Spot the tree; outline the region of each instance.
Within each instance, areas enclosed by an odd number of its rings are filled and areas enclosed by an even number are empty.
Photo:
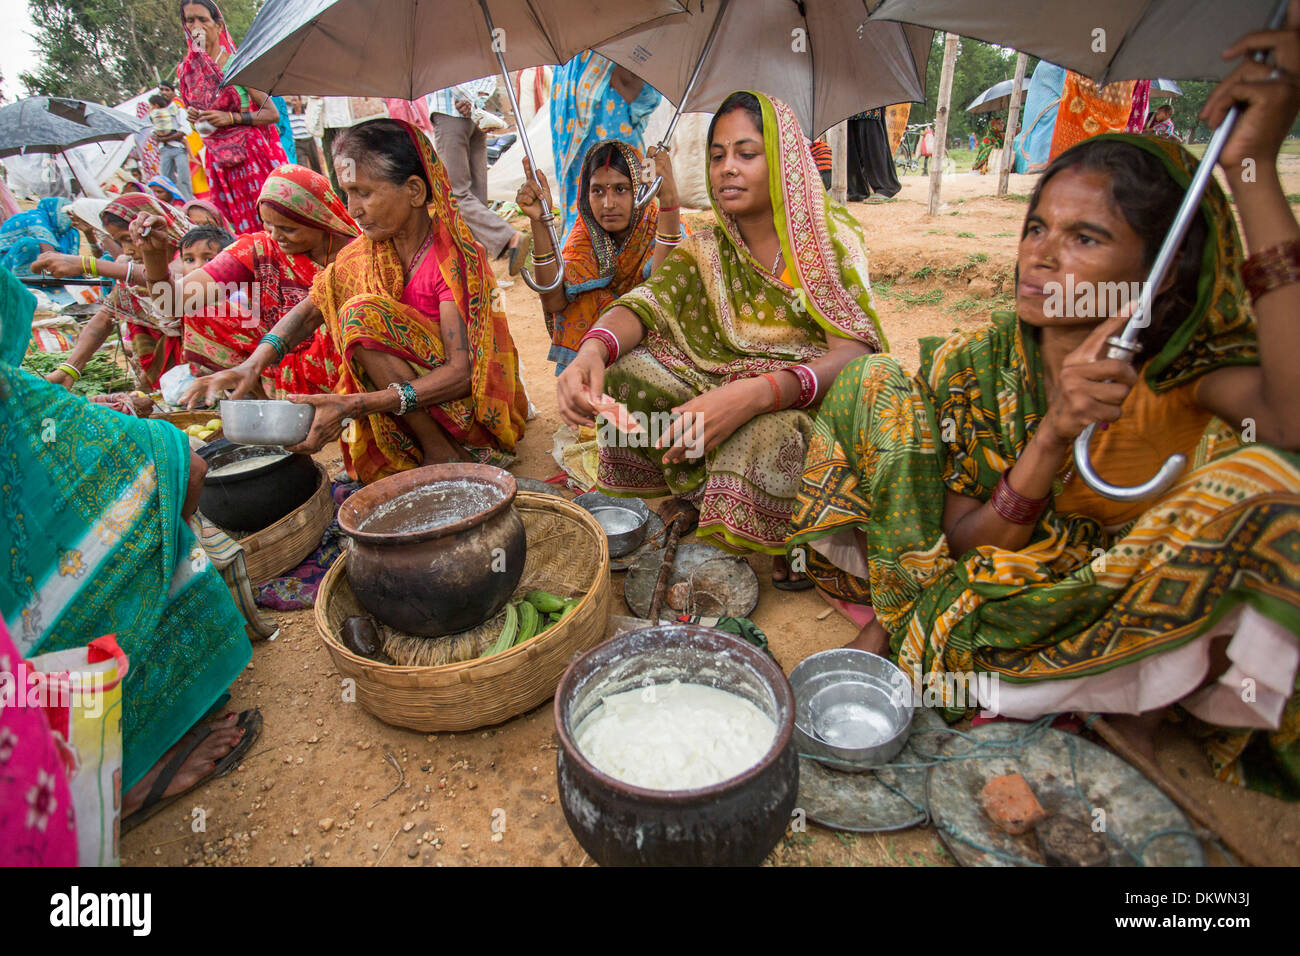
[[[954,71],[949,123],[949,137],[965,140],[971,131],[980,136],[988,126],[992,113],[970,114],[965,108],[981,93],[994,84],[1014,77],[1016,57],[1014,50],[961,36]],[[944,33],[936,30],[928,63],[926,82],[927,98],[923,108],[914,107],[910,122],[932,122],[937,110],[937,98],[944,51]],[[1026,85],[1038,59],[1031,56],[1027,66]]]
[[[186,50],[181,29],[179,3],[174,0],[28,0],[40,64],[34,72],[19,75],[31,95],[65,96],[112,105],[153,87],[160,79],[175,78],[175,68]],[[235,42],[242,38],[258,9],[261,0],[225,0],[219,4]]]

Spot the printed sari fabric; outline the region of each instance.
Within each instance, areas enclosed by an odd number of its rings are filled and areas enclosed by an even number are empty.
[[[266,177],[287,159],[276,127],[237,125],[219,128],[204,139],[204,160],[210,200],[218,207],[239,233],[250,233],[258,230],[257,197]],[[178,91],[187,107],[238,113],[252,109],[250,95],[245,87],[224,84],[222,70],[208,53],[199,50],[186,33],[187,55],[177,69]],[[221,44],[231,54],[235,48],[223,26]]]
[[[1003,148],[1005,142],[1003,132],[995,128],[991,124],[989,132],[980,140],[978,151],[972,166],[972,172],[987,172],[989,163],[994,151]]]
[[[130,343],[131,349],[129,360],[138,384],[146,390],[153,390],[162,374],[182,361],[183,320],[162,313],[143,286],[131,287],[120,279],[114,285],[103,307],[120,326],[123,341]],[[160,216],[165,220],[164,228],[169,242],[176,246],[191,226],[178,209],[162,204],[150,193],[131,192],[118,197],[104,208],[101,217],[111,216],[131,222],[140,212]]]
[[[579,189],[579,217],[562,249],[565,274],[565,293],[570,303],[562,312],[545,314],[552,343],[548,358],[557,364],[557,376],[574,358],[581,340],[607,306],[649,277],[658,217],[658,201],[653,201],[641,210],[633,209],[633,219],[620,244],[597,223],[591,209],[588,196],[590,175],[583,175]],[[616,142],[634,176],[640,167],[641,155],[632,145]]]
[[[643,134],[650,115],[659,103],[662,96],[647,83],[630,104],[609,82],[615,63],[588,49],[554,71],[551,89],[552,139],[555,162],[555,187],[561,210],[560,238],[563,243],[579,219],[580,174],[583,159],[592,146],[604,140],[617,139],[644,150]]]
[[[66,254],[74,254],[79,250],[80,234],[72,222],[70,214],[71,200],[61,197],[48,197],[40,201],[35,208],[11,216],[0,225],[0,265],[20,276],[31,275],[30,266],[40,253],[42,244],[50,245],[56,251]]]
[[[246,284],[258,294],[256,313],[227,296],[223,304],[185,319],[184,359],[208,371],[234,367],[249,357],[264,335],[307,295],[320,268],[305,254],[285,254],[268,232],[242,236],[201,270],[228,290]],[[325,177],[301,166],[288,165],[277,168],[266,180],[258,200],[298,223],[330,233],[332,248],[340,248],[357,235],[358,229]],[[289,352],[281,362],[265,371],[263,384],[270,396],[331,392],[337,382],[340,358],[327,331],[319,328],[308,340]]]
[[[1073,488],[1080,480],[1066,476],[1026,547],[1012,552],[987,545],[953,558],[940,524],[948,491],[987,502],[1003,470],[1017,460],[1048,409],[1037,336],[1012,313],[994,313],[991,325],[944,341],[922,340],[922,370],[910,378],[888,357],[872,356],[848,365],[823,402],[807,460],[790,544],[808,546],[809,575],[832,596],[873,606],[900,665],[923,687],[947,673],[989,672],[1012,685],[1095,677],[1193,642],[1232,608],[1247,605],[1295,634],[1300,627],[1300,456],[1257,443],[1243,445],[1231,429],[1191,406],[1196,379],[1215,368],[1258,361],[1253,317],[1245,304],[1237,269],[1242,249],[1223,193],[1214,185],[1201,207],[1211,225],[1198,303],[1163,350],[1146,364],[1120,418],[1103,436],[1121,449],[1148,442],[1148,456],[1115,454],[1099,444],[1095,458],[1109,479],[1124,485],[1144,481],[1175,446],[1188,455],[1191,467],[1165,495],[1126,512]],[[1220,732],[1215,766],[1222,779],[1273,780],[1275,791],[1300,795],[1300,714],[1293,698],[1258,762],[1246,767],[1248,731]],[[1173,177],[1185,188],[1195,166],[1188,154],[1164,140],[1120,136],[1160,157]],[[962,716],[947,697],[948,717]]]
[[[643,343],[620,358],[606,373],[606,390],[635,413],[666,416],[671,409],[708,390],[764,372],[776,371],[824,355],[829,336],[853,338],[877,350],[885,345],[871,299],[863,232],[851,215],[827,196],[793,111],[779,101],[755,93],[761,104],[771,200],[790,281],[773,276],[746,248],[736,223],[713,203],[719,225],[680,244],[651,279],[616,302],[634,312],[647,330]],[[806,411],[790,409],[755,417],[703,458],[666,466],[651,448],[605,445],[608,429],[603,429],[596,484],[609,494],[652,496],[672,492],[700,510],[699,536],[728,549],[782,553],[813,421]]]
[[[467,328],[472,381],[470,397],[429,407],[429,414],[477,460],[499,462],[509,461],[524,430],[527,402],[519,372],[518,356],[501,306],[494,275],[482,247],[477,244],[456,209],[446,171],[427,138],[416,127],[403,123],[420,153],[432,193],[429,209],[434,241],[419,268],[437,268]],[[358,347],[386,352],[407,360],[417,377],[438,367],[445,361],[437,316],[429,316],[402,301],[408,283],[400,258],[392,241],[374,242],[363,235],[347,245],[313,282],[311,298],[324,315],[326,329],[342,359],[336,393],[351,394],[374,390],[356,354]],[[419,444],[398,416],[377,413],[355,424],[340,442],[349,474],[365,483],[423,464]]]
[[[1065,78],[1051,143],[1050,158],[1054,159],[1073,145],[1100,134],[1122,132],[1127,129],[1133,106],[1135,81],[1116,81],[1099,88],[1093,80],[1068,70]]]
[[[209,562],[181,517],[189,474],[190,452],[186,436],[163,421],[132,418],[88,402],[15,367],[19,354],[12,349],[0,358],[0,482],[7,491],[0,498],[0,613],[21,656],[82,647],[104,633],[113,633],[132,663],[123,692],[123,790],[129,789],[220,699],[251,657],[243,621],[220,574]],[[0,323],[29,321],[35,304],[29,296],[24,312],[6,308]],[[5,272],[0,283],[15,281]]]

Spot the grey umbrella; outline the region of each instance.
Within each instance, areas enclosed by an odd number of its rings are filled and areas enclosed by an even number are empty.
[[[437,0],[267,0],[226,69],[226,80],[277,93],[386,96],[410,99],[499,71],[516,117],[520,113],[508,71],[562,62],[610,37],[685,11],[679,0],[561,0]],[[561,287],[564,277],[562,261],[554,282],[543,288],[525,270],[524,281],[541,293]],[[524,128],[518,131],[539,188],[536,163]],[[561,248],[549,209],[545,217],[555,250]]]
[[[1044,16],[1041,0],[999,0],[995,3],[977,3],[970,0],[881,0],[871,18],[919,24],[1015,48],[1104,82],[1158,76],[1188,79],[1220,79],[1236,65],[1221,58],[1222,49],[1234,39],[1253,29],[1277,29],[1284,23],[1289,0],[1138,0],[1103,0],[1053,7],[1050,16]],[[1196,212],[1217,160],[1240,114],[1234,105],[1211,138],[1179,210],[1148,274],[1139,303],[1120,336],[1108,338],[1108,357],[1132,360],[1140,349],[1139,332],[1149,324],[1153,299],[1173,262]],[[1171,455],[1152,479],[1131,488],[1108,484],[1094,469],[1088,452],[1096,424],[1088,426],[1076,439],[1073,456],[1079,474],[1098,494],[1120,501],[1140,500],[1164,492],[1177,478],[1187,461],[1183,455]]]
[[[865,23],[869,5],[863,0],[691,0],[689,16],[647,27],[597,46],[596,50],[642,78],[678,106],[660,145],[667,145],[681,112],[714,111],[728,94],[739,89],[755,89],[779,98],[791,106],[809,137],[864,109],[924,99],[926,66],[933,34],[932,30],[889,23]],[[658,181],[638,193],[638,204],[645,204],[657,192]]]
[[[103,141],[119,140],[137,133],[148,124],[134,116],[97,104],[71,99],[38,96],[24,99],[0,108],[0,157],[28,153],[57,153],[76,146]]]
[[[978,95],[965,111],[974,113],[997,112],[1008,109],[1012,94],[1013,80],[1009,79],[995,84]],[[1022,80],[1021,89],[1022,94],[1028,87],[1028,83]]]
[[[1181,88],[1175,81],[1161,78],[1152,81],[1149,97],[1152,100],[1170,100],[1174,97],[1179,97],[1183,95]]]

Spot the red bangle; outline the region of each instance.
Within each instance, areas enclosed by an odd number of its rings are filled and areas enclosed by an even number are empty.
[[[766,379],[771,387],[773,394],[773,403],[772,412],[776,412],[781,410],[781,396],[780,387],[775,378],[771,373],[760,373],[760,376]]]
[[[1008,467],[1002,474],[991,495],[990,502],[997,514],[1009,522],[1021,525],[1033,525],[1050,500],[1050,495],[1040,499],[1031,499],[1019,494],[1010,485],[1008,476],[1012,468]]]
[[[579,350],[584,342],[591,340],[597,341],[604,345],[607,351],[607,358],[604,364],[607,368],[617,360],[620,354],[619,342],[614,334],[605,328],[592,328],[579,341]]]
[[[1242,264],[1241,275],[1245,287],[1253,303],[1268,292],[1300,281],[1300,240],[1292,239],[1262,250],[1249,256]]]
[[[680,210],[680,205],[675,205],[670,207],[665,207],[661,206],[659,210],[660,213],[672,212],[676,212]]]
[[[800,364],[787,369],[794,373],[800,382],[800,390],[798,398],[792,407],[805,408],[815,403],[819,387],[819,382],[815,373],[809,366]]]

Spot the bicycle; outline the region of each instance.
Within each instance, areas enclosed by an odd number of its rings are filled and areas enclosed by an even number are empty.
[[[933,128],[933,123],[907,125],[902,141],[895,154],[894,163],[900,174],[919,171],[925,158],[920,155],[920,142],[926,130]],[[943,170],[944,174],[952,174],[955,170],[955,162],[946,150],[944,158]]]

